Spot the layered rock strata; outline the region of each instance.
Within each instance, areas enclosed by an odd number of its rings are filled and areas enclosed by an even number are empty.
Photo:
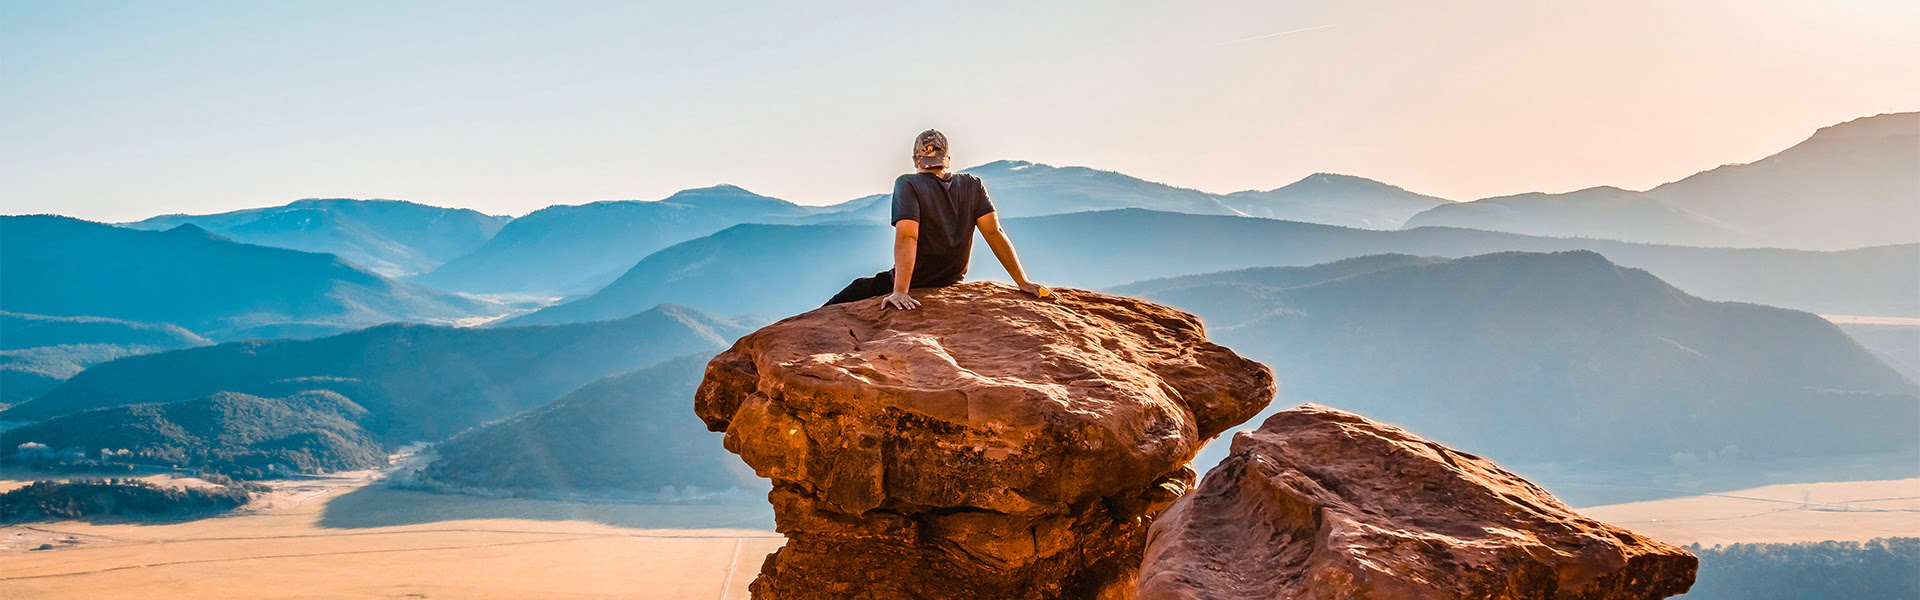
[[[1276,388],[1269,369],[1208,341],[1195,316],[1143,301],[1064,289],[1043,301],[997,284],[975,283],[913,293],[924,303],[917,311],[889,310],[877,299],[826,307],[784,320],[746,336],[709,363],[695,410],[712,430],[725,432],[725,446],[775,485],[770,498],[787,545],[767,558],[752,588],[756,598],[1121,598],[1130,596],[1151,519],[1193,486],[1195,475],[1187,463],[1207,440],[1255,415],[1270,401]]]
[[[1235,435],[1230,456],[1210,472],[1195,493],[1181,499],[1153,524],[1138,584],[1140,600],[1237,600],[1536,599],[1633,600],[1663,598],[1686,592],[1693,580],[1698,560],[1685,550],[1582,516],[1541,488],[1487,461],[1421,438],[1402,429],[1329,408],[1307,405],[1273,415],[1257,430]]]

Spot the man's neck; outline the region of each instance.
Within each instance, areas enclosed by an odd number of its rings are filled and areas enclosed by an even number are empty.
[[[950,179],[951,175],[944,169],[933,170],[921,169],[919,172],[933,175],[940,179],[945,180]]]

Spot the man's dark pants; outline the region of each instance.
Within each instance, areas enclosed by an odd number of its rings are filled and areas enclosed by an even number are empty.
[[[894,273],[889,269],[870,277],[865,277],[856,279],[829,300],[825,305],[830,305],[867,299],[886,295],[892,292],[894,281]]]

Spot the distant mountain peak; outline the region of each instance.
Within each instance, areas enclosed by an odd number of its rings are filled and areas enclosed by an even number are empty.
[[[1467,203],[1459,203],[1463,205],[1484,202],[1497,205],[1507,201],[1520,200],[1564,198],[1571,198],[1575,197],[1590,198],[1640,197],[1641,193],[1609,185],[1601,185],[1565,192],[1527,192],[1516,194],[1483,198]]]
[[[965,172],[996,171],[1019,171],[1028,169],[1036,166],[1045,169],[1055,168],[1050,165],[1021,160],[1001,159],[961,170]]]
[[[1483,268],[1501,269],[1515,263],[1550,264],[1585,270],[1602,270],[1611,271],[1623,268],[1600,253],[1589,249],[1574,249],[1548,252],[1504,251],[1453,259],[1453,263],[1464,266]]]
[[[163,231],[163,233],[172,236],[188,238],[202,238],[211,240],[228,241],[233,240],[216,234],[193,223],[185,223]]]
[[[739,200],[744,199],[786,202],[785,200],[757,194],[736,185],[724,183],[706,187],[681,190],[662,200],[666,202],[676,202],[720,200]]]
[[[380,198],[357,199],[353,198],[304,198],[291,202],[285,206],[292,207],[322,206],[333,204],[348,204],[352,203],[371,204],[399,204],[432,208],[439,208],[412,201]],[[452,210],[462,210],[457,208]]]
[[[1809,140],[1868,137],[1920,136],[1920,112],[1904,112],[1900,113],[1886,113],[1858,118],[1818,129]]]
[[[964,169],[959,172],[988,176],[1015,174],[1026,175],[1062,175],[1100,179],[1123,185],[1145,186],[1186,195],[1214,196],[1199,190],[1146,179],[1118,171],[1076,165],[1060,166],[1021,160],[1003,159]],[[1232,214],[1232,210],[1223,209],[1221,213],[1201,213],[1206,214]]]
[[[1638,197],[1642,192],[1611,185],[1600,185],[1580,189],[1560,194],[1542,193],[1534,193],[1534,195],[1545,196],[1556,196],[1569,195]]]
[[[674,196],[693,194],[714,193],[741,194],[752,194],[751,192],[737,185],[725,183],[721,183],[710,186],[698,188],[689,188],[675,193]]]
[[[1197,192],[1197,190],[1149,180],[1118,171],[1078,165],[1057,165],[1021,160],[1003,159],[959,170],[958,172],[983,175],[1006,174],[1066,173],[1075,174],[1088,174],[1112,177],[1127,181],[1145,183],[1188,192]]]
[[[1384,183],[1364,177],[1328,172],[1316,172],[1295,183],[1359,183],[1385,185]]]
[[[1297,191],[1323,191],[1329,189],[1348,189],[1359,188],[1400,191],[1405,192],[1403,188],[1364,177],[1328,172],[1318,172],[1281,187],[1266,192]],[[1251,194],[1264,193],[1259,190],[1247,190],[1236,194]]]
[[[468,317],[493,309],[491,303],[425,289],[378,276],[334,255],[238,242],[190,222],[158,231],[73,220],[19,220],[4,217],[0,270],[8,288],[4,303],[10,311],[59,316],[86,315],[142,322],[175,324],[217,340],[268,335],[282,326],[304,331],[336,330],[386,322]]]

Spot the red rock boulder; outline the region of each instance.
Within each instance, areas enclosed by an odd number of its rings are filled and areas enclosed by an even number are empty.
[[[1541,488],[1488,461],[1432,443],[1402,429],[1329,408],[1309,405],[1272,415],[1258,430],[1235,435],[1230,456],[1209,473],[1196,492],[1178,501],[1152,527],[1138,585],[1140,600],[1339,599],[1570,599],[1597,600],[1657,599],[1686,592],[1693,580],[1698,560],[1685,550],[1582,516]]]
[[[1205,441],[1262,411],[1276,389],[1270,370],[1207,341],[1196,317],[1148,302],[1065,289],[1044,301],[989,282],[913,292],[925,304],[914,311],[886,310],[877,299],[822,308],[764,327],[712,360],[696,397],[696,411],[712,430],[725,432],[725,446],[775,485],[770,496],[786,546],[768,557],[752,588],[756,598],[1085,598],[1130,596],[1150,520],[1191,487],[1195,476],[1188,463]]]

